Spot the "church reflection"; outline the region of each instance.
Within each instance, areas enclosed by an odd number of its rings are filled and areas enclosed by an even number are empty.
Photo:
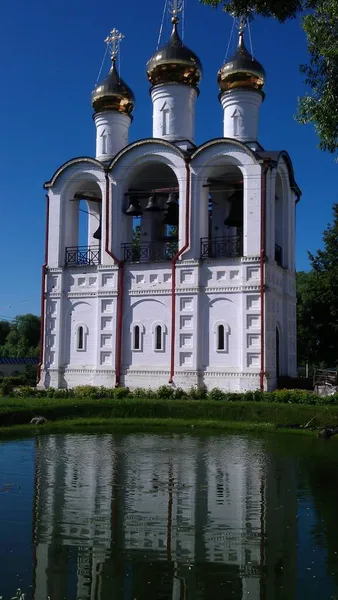
[[[234,436],[224,437],[149,436],[136,434],[125,436],[97,435],[87,436],[41,436],[37,441],[34,522],[35,567],[33,589],[33,600],[89,599],[94,600],[203,600],[282,599],[294,597],[296,582],[296,553],[297,531],[296,477],[294,462],[266,455],[261,441]]]

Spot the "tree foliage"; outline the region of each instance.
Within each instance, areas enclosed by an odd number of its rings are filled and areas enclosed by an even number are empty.
[[[4,321],[0,321],[0,357],[34,357],[39,355],[40,323],[40,318],[32,314],[18,315],[12,322]]]
[[[302,15],[302,26],[306,34],[310,59],[308,65],[301,65],[301,70],[305,76],[305,81],[312,91],[304,97],[299,99],[297,119],[301,124],[313,123],[320,140],[319,147],[334,154],[338,149],[338,46],[337,42],[338,30],[338,0],[223,0],[200,0],[204,3],[215,7],[220,6],[227,12],[236,16],[245,15],[250,16],[255,13],[265,17],[272,17],[283,23],[288,19]]]
[[[324,247],[315,254],[308,253],[312,267],[309,273],[300,272],[297,276],[297,288],[298,304],[297,308],[298,326],[298,352],[300,361],[308,361],[312,364],[325,363],[329,368],[338,365],[338,204],[333,204],[333,219],[326,229],[323,234]]]

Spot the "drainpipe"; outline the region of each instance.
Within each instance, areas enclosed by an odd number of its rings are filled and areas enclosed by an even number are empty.
[[[260,377],[260,391],[264,391],[265,360],[265,267],[266,245],[266,179],[268,168],[268,163],[264,162],[262,167],[261,186],[261,233],[260,266],[260,295],[261,317],[261,354]]]
[[[172,303],[171,310],[172,314],[171,331],[171,346],[170,369],[170,375],[169,382],[170,384],[174,383],[175,357],[175,345],[176,323],[176,295],[175,291],[176,285],[176,263],[178,259],[189,246],[190,242],[190,173],[189,158],[185,158],[186,176],[186,211],[185,234],[185,245],[176,253],[172,259]]]
[[[113,254],[109,249],[109,179],[108,172],[105,170],[106,192],[106,229],[105,252],[115,261],[118,266],[117,299],[116,331],[115,365],[115,374],[116,378],[115,383],[115,387],[119,387],[121,378],[121,362],[122,340],[122,326],[123,304],[124,267],[124,263]]]
[[[45,289],[46,275],[48,260],[49,233],[49,205],[50,203],[48,194],[46,194],[46,213],[45,236],[45,242],[44,263],[42,266],[42,272],[41,295],[41,313],[40,336],[40,347],[39,360],[37,372],[37,385],[40,381],[41,377],[41,368],[43,363],[44,355],[44,344],[45,322]]]

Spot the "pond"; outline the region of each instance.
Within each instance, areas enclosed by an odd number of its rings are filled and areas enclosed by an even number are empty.
[[[193,434],[88,434],[42,435],[35,438],[0,443],[0,594],[6,600],[14,595],[17,588],[25,591],[27,600],[76,600],[240,600],[247,598],[254,600],[325,600],[338,598],[338,447],[335,440],[325,441],[294,435],[259,436],[247,435],[200,435]]]

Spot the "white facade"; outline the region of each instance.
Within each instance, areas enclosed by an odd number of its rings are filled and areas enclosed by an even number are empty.
[[[154,85],[151,91],[153,106],[153,136],[127,145],[130,116],[111,111],[95,114],[97,141],[96,158],[73,159],[59,168],[46,186],[49,202],[46,274],[43,292],[45,299],[43,353],[39,386],[70,387],[81,385],[148,387],[155,389],[164,384],[186,389],[199,385],[237,392],[275,387],[278,375],[296,376],[295,206],[300,195],[287,152],[264,152],[258,141],[258,119],[262,93],[248,89],[236,89],[223,93],[220,98],[224,112],[224,137],[194,146],[194,132],[196,89],[188,84]],[[87,246],[79,243],[79,205],[81,196],[86,199],[88,211]],[[171,192],[176,194],[177,239],[165,223]],[[143,214],[137,220],[128,214],[136,195]],[[147,212],[148,197],[155,193],[159,211]],[[101,240],[92,237],[101,222]]]

